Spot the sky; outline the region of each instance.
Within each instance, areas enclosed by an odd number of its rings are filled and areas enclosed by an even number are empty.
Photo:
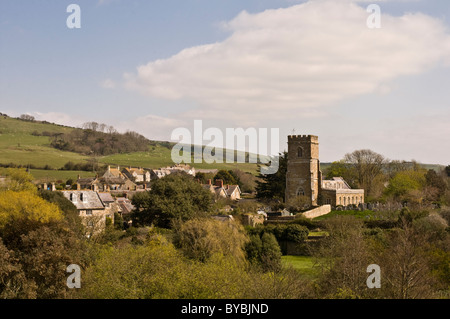
[[[390,159],[407,160],[446,165],[450,164],[450,3],[446,0],[393,0],[377,1],[321,0],[300,1],[290,0],[171,0],[159,1],[137,0],[20,0],[0,0],[0,112],[13,116],[29,114],[40,120],[75,126],[91,121],[112,125],[122,132],[132,130],[154,140],[171,140],[174,129],[184,127],[193,131],[194,120],[202,120],[203,129],[214,127],[225,132],[226,128],[279,128],[279,151],[285,150],[289,134],[319,135],[321,162],[341,160],[345,154],[360,149],[370,149]],[[79,5],[81,28],[67,28],[67,19],[73,13],[66,10],[71,3]],[[381,11],[379,28],[368,28],[367,21],[373,12],[366,9],[371,4],[377,4]]]

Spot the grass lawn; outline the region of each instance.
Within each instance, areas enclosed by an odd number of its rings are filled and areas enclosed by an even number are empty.
[[[283,266],[287,267],[291,267],[297,270],[303,275],[308,278],[313,279],[317,277],[319,273],[318,274],[318,269],[314,268],[314,258],[309,256],[301,256],[285,255],[287,256],[282,256],[282,262]]]
[[[49,170],[31,169],[30,172],[34,179],[34,180],[44,182],[53,182],[58,180],[62,180],[64,182],[70,179],[76,181],[79,174],[82,178],[86,178],[95,176],[95,173],[91,172],[81,171],[67,171],[53,170]]]

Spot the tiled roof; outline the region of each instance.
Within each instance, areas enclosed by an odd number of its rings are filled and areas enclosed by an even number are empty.
[[[103,203],[115,202],[113,201],[115,201],[113,197],[112,197],[110,193],[104,192],[99,192],[98,195]]]
[[[72,190],[68,191],[62,191],[63,195],[69,200],[76,206],[78,210],[91,209],[104,209],[104,206],[97,192],[93,191],[77,191]]]
[[[235,190],[241,191],[240,190],[238,185],[228,185],[228,189],[227,187],[226,192],[228,196],[232,195]]]

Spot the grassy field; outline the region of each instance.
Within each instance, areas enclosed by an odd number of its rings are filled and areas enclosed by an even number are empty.
[[[30,172],[34,179],[38,181],[45,182],[50,182],[60,180],[64,182],[69,179],[76,180],[79,174],[82,178],[86,178],[95,176],[95,173],[91,172],[81,171],[67,171],[53,170],[49,170],[31,169]]]
[[[282,256],[282,262],[283,266],[287,267],[291,267],[297,270],[303,275],[306,277],[313,279],[317,277],[318,275],[318,269],[314,267],[314,258],[309,256],[299,256],[285,255],[287,256]]]
[[[150,146],[149,152],[139,152],[123,154],[116,154],[103,157],[98,160],[102,163],[107,164],[126,166],[141,167],[155,169],[162,167],[170,166],[174,164],[171,158],[171,149],[160,145],[156,145],[154,146]],[[257,173],[257,165],[249,163],[215,163],[211,164],[205,163],[196,163],[192,160],[191,166],[197,169],[224,169],[228,170],[233,169],[238,169],[255,174]]]
[[[74,129],[53,124],[46,123],[30,122],[9,118],[0,117],[0,163],[5,164],[13,163],[20,165],[25,165],[32,164],[39,167],[49,166],[56,169],[62,167],[67,161],[80,162],[84,162],[88,157],[70,152],[64,152],[53,148],[50,144],[51,140],[46,136],[35,136],[31,133],[38,132],[64,133]]]
[[[57,150],[50,145],[52,138],[45,136],[37,136],[33,135],[34,132],[67,133],[75,128],[48,123],[24,121],[17,119],[0,116],[0,164],[32,165],[42,168],[47,165],[54,169],[59,169],[65,164],[70,161],[74,163],[85,163],[90,157],[76,153]],[[148,152],[139,152],[123,154],[116,154],[97,158],[100,163],[115,165],[141,167],[153,169],[172,165],[174,164],[171,158],[171,149],[163,146],[157,142],[153,142]],[[193,162],[191,166],[204,169],[233,169],[237,168],[247,172],[257,174],[257,164],[239,163],[240,164],[218,163],[210,164],[204,163],[198,164]],[[56,171],[48,171],[34,170],[33,175],[38,179],[42,178],[65,179],[76,177],[79,172]],[[86,175],[84,171],[82,176]]]

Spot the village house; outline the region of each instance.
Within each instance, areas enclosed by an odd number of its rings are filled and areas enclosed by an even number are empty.
[[[124,179],[126,178],[122,172],[120,170],[120,166],[119,166],[116,168],[111,168],[111,167],[109,164],[107,170],[104,174],[103,177],[106,178],[120,178]]]
[[[224,186],[217,185],[213,185],[210,180],[209,179],[207,184],[203,184],[202,187],[208,190],[214,195],[214,199],[217,200],[221,198],[225,198],[227,197],[226,190],[222,187]]]
[[[104,176],[100,178],[96,177],[86,178],[78,178],[77,183],[77,190],[89,190],[105,192],[116,191],[132,191],[137,189],[137,185],[133,182],[127,178],[115,177],[111,177],[108,173],[107,177]]]
[[[219,179],[216,180],[214,185],[212,184],[210,179],[209,179],[207,184],[203,184],[202,186],[209,191],[214,194],[216,199],[223,198],[229,198],[232,200],[240,200],[241,196],[241,192],[239,186],[237,185],[225,185],[224,187],[223,180]]]
[[[159,168],[161,169],[152,169],[150,172],[151,180],[160,179],[170,174],[171,174],[171,170],[167,169]]]
[[[173,166],[170,166],[152,170],[150,171],[151,179],[158,179],[163,178],[163,177],[176,172],[184,172],[190,175],[195,176],[196,172],[195,168],[191,167],[189,166],[191,165],[183,164],[177,164]]]
[[[114,214],[111,210],[111,205],[107,207],[100,197],[98,192],[89,190],[77,191],[79,190],[71,190],[67,191],[62,191],[64,197],[71,201],[77,209],[79,216],[81,217],[84,224],[90,230],[89,235],[97,233],[101,231],[105,228],[106,224],[106,218],[110,218],[113,223],[114,219]]]
[[[142,168],[134,168],[130,167],[126,168],[126,167],[121,170],[121,171],[127,178],[135,182],[136,183],[145,183],[143,182],[149,183],[151,178],[150,173],[149,171],[145,170]]]
[[[239,185],[225,185],[225,187],[224,187],[228,198],[229,198],[232,200],[240,200],[241,198],[241,191]]]

